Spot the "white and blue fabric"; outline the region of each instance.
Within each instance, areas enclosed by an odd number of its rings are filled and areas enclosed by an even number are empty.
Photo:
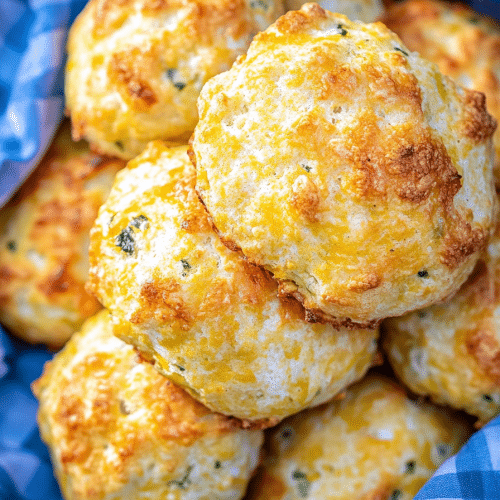
[[[0,207],[4,204],[31,171],[45,151],[61,119],[63,108],[63,81],[65,46],[69,26],[85,4],[87,0],[0,0]]]
[[[44,363],[52,357],[52,353],[40,348],[35,348],[13,338],[0,328],[0,500],[62,500],[57,483],[54,477],[48,451],[40,438],[36,421],[37,402],[30,390],[30,383],[40,376]]]
[[[500,500],[500,417],[498,417],[473,435],[459,453],[446,461],[420,491],[414,500]]]
[[[0,0],[0,207],[4,205],[36,165],[48,146],[62,117],[63,107],[63,93],[64,49],[69,27],[87,0]],[[0,325],[0,500],[63,500],[53,475],[48,450],[40,439],[36,422],[37,403],[30,390],[30,384],[41,375],[44,363],[52,357],[52,353],[41,347],[32,346],[13,338]],[[416,496],[414,500],[500,500],[500,416],[475,434],[457,455],[448,460]],[[472,0],[471,4],[475,10],[500,20],[500,0]]]

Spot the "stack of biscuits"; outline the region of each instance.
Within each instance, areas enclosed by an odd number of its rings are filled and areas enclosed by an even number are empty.
[[[458,451],[473,431],[500,413],[500,232],[497,226],[500,144],[495,118],[500,119],[500,28],[469,9],[432,0],[409,0],[395,4],[350,0],[285,4],[280,0],[90,0],[70,30],[65,93],[68,119],[34,175],[2,212],[0,224],[0,321],[22,339],[60,349],[32,387],[39,401],[39,426],[65,499],[272,500],[410,500],[443,461]]]

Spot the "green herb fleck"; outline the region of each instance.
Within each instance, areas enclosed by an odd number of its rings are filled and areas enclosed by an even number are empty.
[[[470,24],[474,24],[474,25],[479,23],[480,19],[476,17],[472,17],[468,19],[468,21]]]
[[[409,54],[405,51],[399,47],[395,46],[394,49],[394,50],[398,51],[402,53],[406,56],[409,56]],[[397,489],[396,491],[398,491]]]
[[[167,77],[172,83],[176,89],[180,91],[184,89],[186,87],[186,83],[182,82],[180,78],[178,76],[178,72],[176,69],[172,68],[168,68],[165,73]]]
[[[182,266],[184,271],[180,274],[184,277],[188,275],[187,270],[188,272],[191,268],[191,266],[187,260],[183,259],[181,259]]]
[[[301,164],[301,167],[308,172],[312,171],[311,170],[311,167],[305,164]]]
[[[120,412],[124,415],[128,415],[131,413],[126,404],[125,401],[121,400],[119,402],[119,406]]]
[[[17,249],[17,245],[15,241],[13,240],[9,240],[6,245],[7,249],[11,252],[15,252]]]
[[[121,151],[125,150],[124,149],[124,145],[122,141],[118,140],[114,142],[115,146]]]
[[[281,431],[280,435],[281,439],[286,440],[290,439],[292,438],[294,434],[294,430],[290,427],[286,427]]]
[[[484,394],[483,396],[482,394],[482,399],[487,402],[491,402],[493,401],[493,397],[492,396],[488,394]]]
[[[185,368],[183,366],[175,364],[174,366],[176,366],[179,370],[183,372],[184,370],[185,372]]]
[[[216,460],[214,466],[215,469],[220,469],[222,466],[221,462],[218,460]]]
[[[342,24],[338,24],[337,27],[338,31],[339,29],[340,31],[341,36],[346,36],[348,32],[347,31]]]
[[[426,270],[419,270],[421,271],[417,271],[419,272],[417,273],[419,277],[424,278],[428,277],[429,275],[428,271]]]
[[[142,230],[143,228],[144,230],[147,225],[148,219],[145,215],[140,215],[134,218],[133,218],[129,225],[137,228]]]
[[[436,447],[437,452],[440,457],[446,457],[449,455],[450,449],[448,445],[443,443],[442,444],[438,444]]]
[[[95,156],[91,158],[87,163],[90,168],[95,169],[97,168],[105,162],[105,161],[104,157],[100,156]]]
[[[167,486],[174,485],[184,490],[192,483],[190,478],[189,477],[190,474],[193,468],[193,466],[188,466],[186,472],[183,477],[179,480],[173,480],[168,482]]]
[[[310,486],[310,483],[307,478],[306,474],[296,469],[292,474],[292,479],[296,480],[296,485],[300,495],[303,498],[307,498]]]
[[[417,314],[418,318],[422,319],[426,317],[427,315],[427,313],[426,312],[421,310],[422,311],[417,311]]]
[[[135,248],[134,231],[128,226],[121,231],[119,235],[115,239],[115,245],[122,249],[121,250],[130,255],[134,252]]]
[[[147,217],[143,215],[138,216],[133,218],[126,227],[120,233],[115,239],[115,244],[119,247],[126,253],[130,255],[135,251],[134,227],[140,230],[144,230],[148,226],[148,221]],[[114,214],[110,221],[111,224]]]
[[[395,489],[391,494],[391,495],[389,498],[389,500],[397,500],[401,497],[402,493],[401,490],[397,489]]]
[[[415,472],[416,464],[414,460],[409,460],[411,461],[406,462],[405,469],[405,473],[408,474],[412,474]]]
[[[261,0],[253,0],[252,2],[251,0],[250,6],[252,9],[261,8],[264,10],[268,10],[268,5],[265,1]]]

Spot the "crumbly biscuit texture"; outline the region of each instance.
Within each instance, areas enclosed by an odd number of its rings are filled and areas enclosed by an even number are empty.
[[[387,320],[384,324],[385,337],[384,345],[389,361],[402,381],[416,393],[429,396],[437,402],[461,409],[478,417],[483,424],[500,413],[500,226],[495,234],[470,277],[455,296],[447,302],[397,318]]]
[[[320,0],[317,2],[323,9],[344,15],[352,20],[359,20],[365,22],[373,22],[383,14],[384,10],[384,6],[382,0]],[[285,5],[287,10],[299,10],[308,1],[298,0],[286,0]]]
[[[449,411],[426,404],[410,401],[402,389],[387,379],[374,375],[370,375],[347,391],[344,399],[336,401],[317,409],[309,410],[284,421],[269,434],[267,446],[268,455],[264,462],[264,467],[250,488],[249,500],[297,500],[305,498],[309,500],[411,500],[425,482],[445,459],[457,452],[470,434],[468,425]]]
[[[32,343],[44,343],[58,348],[80,327],[84,320],[100,309],[100,303],[83,289],[88,273],[88,256],[89,232],[100,207],[107,197],[117,171],[125,165],[123,161],[103,157],[90,153],[86,144],[72,142],[67,122],[42,161],[8,205],[1,210],[0,221],[0,322],[16,335]]]
[[[199,98],[200,120],[191,141],[197,172],[197,189],[221,236],[232,248],[240,248],[249,261],[269,269],[282,284],[281,291],[301,299],[312,317],[340,324],[368,324],[432,304],[454,293],[470,273],[493,228],[496,205],[492,170],[493,156],[491,137],[497,123],[486,112],[483,94],[459,88],[433,65],[410,51],[382,23],[365,24],[349,21],[346,17],[325,11],[315,4],[306,4],[301,10],[288,12],[267,30],[254,38],[246,57],[241,57],[231,70],[208,81]]]
[[[401,3],[396,3],[388,9],[381,20],[390,29],[400,36],[407,47],[420,53],[421,56],[437,64],[442,73],[449,76],[462,86],[483,92],[486,96],[487,111],[498,120],[500,120],[500,27],[463,4],[454,4],[430,0],[408,0]],[[495,178],[497,185],[500,185],[500,128],[498,126],[493,139],[496,153],[495,166]]]
[[[175,500],[230,500],[243,498],[248,481],[258,462],[260,449],[263,439],[262,431],[241,429],[241,422],[211,412],[158,373],[149,363],[141,361],[134,349],[113,336],[108,312],[102,311],[86,322],[82,328],[45,368],[42,377],[34,383],[34,391],[40,402],[38,418],[42,437],[49,447],[58,480],[65,500],[124,500],[153,498]]]
[[[278,285],[265,271],[245,261],[239,253],[229,249],[220,241],[195,190],[195,171],[187,155],[187,146],[171,149],[156,141],[120,173],[107,201],[101,210],[91,235],[89,288],[112,313],[115,332],[122,339],[133,344],[163,373],[213,410],[248,420],[250,425],[269,425],[307,407],[320,404],[334,396],[346,386],[362,377],[372,363],[377,347],[378,330],[335,331],[331,325],[313,324],[305,321],[305,312],[299,302],[291,298],[278,298]]]
[[[184,145],[192,132],[198,119],[196,101],[203,84],[211,77],[230,68],[235,59],[246,51],[253,36],[271,24],[283,11],[283,0],[91,0],[79,16],[70,30],[66,71],[65,90],[67,112],[71,115],[74,138],[88,138],[95,150],[129,160],[139,154],[150,140],[162,139]]]

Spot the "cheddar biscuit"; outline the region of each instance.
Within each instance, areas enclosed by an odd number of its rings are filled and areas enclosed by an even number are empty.
[[[491,139],[496,123],[486,111],[483,94],[460,88],[438,71],[437,67],[409,50],[380,23],[366,25],[325,11],[315,4],[306,4],[301,10],[288,12],[267,30],[255,37],[247,54],[228,71],[211,79],[204,87],[199,100],[200,119],[191,142],[197,173],[197,189],[223,240],[233,248],[239,248],[249,261],[267,269],[281,282],[281,293],[296,296],[317,320],[327,320],[340,325],[366,325],[435,303],[454,293],[470,273],[492,230],[496,203],[492,171],[493,157]]]
[[[105,200],[112,185],[115,173],[126,164],[122,161],[106,158],[90,153],[85,142],[73,143],[67,122],[58,134],[53,144],[37,168],[7,206],[2,208],[0,218],[0,322],[14,334],[32,343],[43,343],[53,347],[60,347],[81,325],[85,319],[100,309],[100,305],[94,297],[85,292],[84,286],[88,272],[88,254],[89,232],[100,206]]]
[[[374,22],[384,11],[383,1],[379,0],[321,0],[317,3],[324,9],[334,13],[338,13],[344,15],[352,20],[359,20],[365,22]],[[285,5],[287,10],[298,10],[308,1],[304,0],[286,0]]]
[[[431,475],[448,457],[457,452],[470,434],[468,425],[448,410],[409,400],[402,389],[393,382],[380,376],[370,375],[347,391],[345,398],[316,409],[308,410],[286,420],[270,432],[267,445],[268,453],[263,469],[252,486],[248,500],[292,500],[304,498],[311,500],[411,500]]]
[[[455,296],[447,302],[397,318],[390,319],[384,323],[385,337],[384,346],[390,363],[401,380],[417,394],[427,395],[437,402],[461,409],[477,417],[484,423],[500,413],[500,226],[495,234],[470,277]]]
[[[487,111],[498,120],[500,120],[500,27],[462,3],[451,4],[434,0],[409,0],[404,2],[394,4],[385,14],[381,21],[401,38],[407,47],[418,52],[424,57],[437,64],[440,70],[462,86],[483,92],[486,96]],[[498,126],[493,138],[496,153],[495,168],[495,180],[500,186],[500,130]]]
[[[269,425],[304,408],[320,404],[334,396],[346,386],[362,377],[371,364],[377,348],[378,330],[335,331],[331,325],[312,324],[305,321],[305,313],[300,303],[291,298],[278,298],[278,286],[268,273],[244,260],[240,254],[229,249],[220,241],[195,190],[195,172],[187,155],[187,146],[170,149],[160,142],[154,142],[120,173],[107,201],[102,208],[91,233],[89,288],[111,312],[116,335],[132,344],[164,374],[214,411],[248,420],[251,425]]]
[[[71,115],[74,138],[86,138],[96,151],[123,158],[130,159],[139,154],[151,139],[165,139],[177,144],[186,143],[198,119],[196,101],[203,84],[211,77],[230,68],[237,56],[245,52],[253,36],[271,24],[283,11],[282,0],[133,0],[125,2],[118,0],[91,0],[74,23],[69,33],[65,88],[67,112]]]
[[[108,313],[104,310],[87,321],[82,328],[45,368],[42,377],[33,384],[34,391],[40,402],[38,419],[42,437],[49,447],[55,471],[65,500],[126,500],[143,498],[230,500],[242,498],[249,480],[259,460],[259,453],[263,438],[262,431],[241,429],[241,422],[211,412],[154,370],[149,363],[141,362],[134,349],[113,336]]]

